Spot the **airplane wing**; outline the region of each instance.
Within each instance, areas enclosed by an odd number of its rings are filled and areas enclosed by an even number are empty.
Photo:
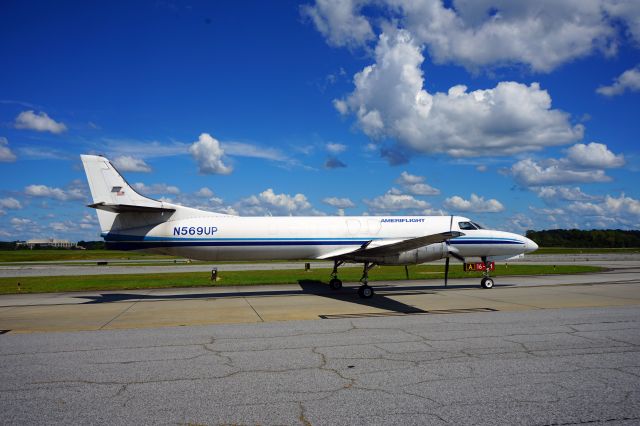
[[[349,257],[354,255],[361,256],[377,256],[392,255],[426,246],[428,245],[442,242],[464,235],[464,233],[455,231],[450,231],[441,233],[406,239],[372,240],[355,249],[351,248],[340,249],[323,255],[318,257],[318,259],[338,259],[344,257]]]

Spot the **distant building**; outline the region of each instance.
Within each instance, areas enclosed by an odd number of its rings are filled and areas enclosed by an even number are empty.
[[[67,240],[63,240],[50,238],[48,239],[33,239],[21,242],[17,242],[16,246],[26,246],[32,249],[35,247],[40,247],[65,248],[69,248],[69,249],[77,247],[77,243],[74,243]]]

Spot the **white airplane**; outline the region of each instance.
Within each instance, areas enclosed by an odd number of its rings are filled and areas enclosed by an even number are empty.
[[[332,289],[339,290],[343,283],[338,277],[338,267],[347,262],[364,263],[364,268],[358,295],[363,298],[371,298],[375,293],[368,283],[368,271],[376,265],[407,265],[445,259],[445,286],[447,282],[450,257],[463,261],[473,258],[480,258],[486,267],[480,286],[491,289],[495,283],[488,273],[488,262],[516,257],[539,248],[532,240],[516,234],[486,229],[465,217],[455,216],[399,216],[277,217],[243,217],[204,211],[148,198],[135,192],[107,158],[93,155],[81,155],[93,199],[91,207],[96,209],[102,234],[108,248],[122,250],[139,250],[209,261],[323,259],[335,262],[329,284]]]

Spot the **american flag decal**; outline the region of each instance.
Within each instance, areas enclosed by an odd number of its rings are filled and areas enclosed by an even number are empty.
[[[112,193],[116,193],[117,196],[121,196],[124,195],[124,191],[122,191],[122,187],[118,186],[114,186],[111,191]]]

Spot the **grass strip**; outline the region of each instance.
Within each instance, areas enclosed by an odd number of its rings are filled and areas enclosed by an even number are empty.
[[[184,259],[179,257],[149,253],[129,251],[101,250],[57,250],[38,249],[34,250],[0,250],[0,262],[45,262],[54,261],[85,260],[89,261],[96,260],[135,260],[139,259],[152,261],[156,259]],[[576,248],[542,247],[533,254],[591,254],[640,253],[640,248]]]
[[[104,290],[120,290],[192,287],[209,287],[214,285],[210,280],[210,272],[190,272],[184,273],[131,274],[121,275],[64,276],[58,277],[24,277],[0,278],[0,294],[58,292]],[[314,281],[327,282],[331,269],[313,269],[307,272],[299,270],[237,271],[227,271],[219,272],[220,279],[214,286],[284,284],[295,284],[301,281]],[[601,271],[605,268],[591,266],[573,265],[496,265],[496,271],[492,272],[492,276],[521,275],[566,274],[593,272]],[[444,277],[443,265],[419,265],[409,267],[409,278],[413,280],[436,279],[441,281]],[[377,267],[370,272],[370,281],[393,280],[406,280],[404,267]],[[340,270],[340,278],[345,282],[357,282],[361,276],[361,270],[357,268],[345,268]],[[449,278],[482,277],[480,272],[464,272],[458,264],[450,270]]]
[[[53,261],[79,260],[118,259],[122,260],[137,259],[172,259],[175,257],[149,253],[125,251],[103,250],[59,250],[36,249],[32,250],[0,250],[0,262]]]

